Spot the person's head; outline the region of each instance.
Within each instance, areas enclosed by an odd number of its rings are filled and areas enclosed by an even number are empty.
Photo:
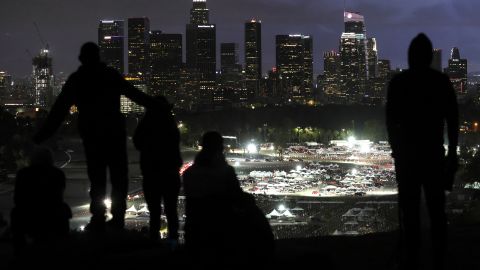
[[[223,143],[223,139],[220,133],[219,133],[215,131],[208,131],[203,135],[201,143],[202,149],[203,152],[216,153],[223,153],[223,148],[224,150]]]
[[[422,68],[426,68],[430,67],[433,57],[433,48],[432,44],[430,40],[424,33],[420,33],[413,39],[409,47],[408,53],[408,57],[409,67],[415,69]]]
[[[100,62],[100,50],[98,46],[98,45],[93,42],[88,42],[84,44],[83,44],[80,51],[79,60],[83,65],[95,64]]]
[[[30,165],[33,166],[53,166],[54,164],[53,155],[50,149],[46,147],[39,146],[34,149],[30,156]]]

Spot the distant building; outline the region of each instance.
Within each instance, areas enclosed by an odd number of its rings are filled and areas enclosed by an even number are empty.
[[[101,60],[109,66],[114,68],[122,74],[126,73],[125,72],[124,65],[124,20],[101,20],[99,24],[98,33],[98,43],[100,51]]]
[[[284,84],[287,103],[291,102],[305,104],[312,99],[313,89],[313,44],[311,36],[303,35],[276,35],[276,65],[279,73],[282,77]]]
[[[323,75],[323,80],[319,83],[326,98],[327,103],[342,103],[345,99],[345,93],[342,92],[342,88],[340,86],[340,74],[341,60],[339,52],[333,51],[323,53],[324,68]]]
[[[378,105],[383,104],[386,100],[386,91],[389,82],[392,77],[392,73],[390,65],[390,61],[385,59],[378,60],[378,65],[377,76],[369,80],[370,84],[370,88],[369,97],[370,105]]]
[[[431,67],[432,68],[440,72],[443,72],[442,63],[442,50],[437,48],[433,49],[433,55]]]
[[[150,68],[151,72],[149,89],[151,95],[165,95],[170,102],[177,102],[177,97],[180,86],[180,74],[183,63],[182,62],[182,34],[167,34],[160,31],[152,31],[150,35]]]
[[[346,103],[361,103],[365,96],[366,84],[369,77],[369,66],[368,59],[366,30],[364,16],[356,12],[348,12],[344,12],[344,24],[345,30],[342,34],[340,40],[340,47],[341,65],[340,80],[342,88],[342,92],[345,93]],[[370,42],[372,56],[375,53],[374,48],[376,49],[376,43],[373,38]]]
[[[214,94],[214,103],[216,107],[220,108],[232,106],[235,102],[236,105],[244,105],[247,100],[247,95],[244,77],[242,73],[242,67],[239,63],[238,43],[221,43],[221,72],[217,87],[216,88]]]
[[[262,75],[262,44],[261,40],[262,36],[261,31],[261,21],[253,19],[245,22],[245,74],[247,93],[247,98],[250,103],[259,95],[260,87],[260,82]]]
[[[261,95],[263,99],[264,103],[277,105],[282,104],[285,99],[286,99],[286,95],[281,74],[280,73],[277,68],[273,67],[270,71],[269,69],[267,76],[263,80],[262,86],[263,90]]]
[[[34,105],[45,108],[49,108],[53,103],[54,76],[53,73],[52,60],[47,44],[47,48],[41,49],[39,55],[35,56],[32,61],[33,67],[33,71],[34,91]]]
[[[448,61],[448,66],[446,72],[450,79],[456,91],[458,97],[461,98],[467,93],[467,84],[468,80],[467,73],[468,75],[467,66],[467,59],[460,58],[460,53],[458,47],[453,47],[451,51],[450,59]]]
[[[148,78],[149,68],[150,28],[150,22],[148,18],[144,17],[142,18],[129,18],[128,21],[128,74],[133,77],[137,77],[146,84],[147,78]]]
[[[196,88],[191,90],[195,91],[194,95],[198,98],[197,102],[201,109],[209,109],[213,103],[213,93],[215,89],[216,81],[216,25],[209,23],[209,10],[207,9],[206,0],[193,0],[193,6],[190,12],[190,22],[186,27],[186,64],[190,73],[196,73],[192,78],[197,78]]]
[[[3,105],[3,101],[7,98],[9,98],[11,93],[12,79],[11,75],[4,71],[0,71],[0,100],[2,100],[2,103],[1,101],[0,105]]]
[[[368,74],[369,78],[374,78],[378,76],[378,58],[377,43],[375,38],[368,38],[367,41],[367,56]]]

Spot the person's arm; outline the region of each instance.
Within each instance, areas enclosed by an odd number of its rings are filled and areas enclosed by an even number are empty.
[[[45,121],[40,128],[36,134],[34,135],[33,140],[36,143],[41,143],[51,137],[62,123],[74,103],[74,88],[73,84],[69,79],[65,84],[62,89]]]
[[[155,100],[151,97],[145,93],[141,91],[129,82],[126,80],[117,72],[118,79],[120,84],[119,89],[120,87],[121,94],[132,100],[134,102],[140,105],[148,108],[149,107],[156,106]]]

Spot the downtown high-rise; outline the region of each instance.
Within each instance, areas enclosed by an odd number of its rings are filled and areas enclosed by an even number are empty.
[[[254,101],[259,94],[260,90],[260,83],[262,76],[262,44],[261,40],[262,36],[262,27],[261,21],[254,19],[245,22],[245,35],[244,39],[245,43],[244,45],[245,49],[245,80],[247,92],[247,100],[250,102]]]
[[[214,93],[214,104],[216,108],[220,108],[229,107],[235,105],[244,105],[247,100],[247,95],[244,77],[242,73],[242,67],[239,63],[239,47],[237,43],[221,43],[220,50],[221,60],[220,58],[221,66],[221,71],[217,86]]]
[[[365,96],[367,80],[369,77],[369,63],[368,59],[369,57],[367,48],[368,42],[366,35],[366,30],[364,16],[356,12],[344,12],[344,31],[341,36],[340,41],[341,68],[340,73],[340,78],[342,89],[342,93],[346,98],[345,102],[349,104],[362,102]],[[370,40],[371,53],[373,52],[373,48],[376,48],[376,40]]]
[[[101,20],[99,24],[98,31],[98,43],[100,50],[100,54],[101,60],[109,66],[113,67],[119,72],[123,74],[125,73],[124,62],[124,20]]]
[[[149,19],[145,17],[139,18],[128,18],[128,72],[129,76],[136,77],[143,81],[147,81],[149,70],[149,63],[150,29],[150,23]]]
[[[47,47],[40,50],[40,53],[32,59],[33,70],[34,94],[34,105],[40,107],[46,108],[50,107],[53,103],[53,97],[54,79],[52,62],[52,58],[50,54],[50,51],[47,44]]]
[[[152,95],[164,95],[172,102],[176,102],[177,97],[180,85],[180,73],[182,66],[182,34],[171,34],[163,33],[160,31],[151,31],[150,36],[150,47],[149,51],[150,67],[150,73],[151,71],[149,90]]]
[[[312,36],[296,34],[294,35],[276,35],[276,66],[284,84],[284,87],[282,96],[284,101],[288,103],[292,102],[294,103],[305,104],[312,98],[313,80],[313,43]]]
[[[209,9],[208,11],[206,0],[193,0],[193,6],[190,11],[190,22],[186,26],[186,65],[191,78],[196,81],[189,83],[194,86],[190,91],[195,92],[191,95],[195,100],[192,102],[201,108],[210,108],[213,103],[213,94],[216,84],[216,28],[215,24],[210,24],[209,19]]]
[[[323,54],[324,70],[323,75],[323,80],[321,83],[321,85],[323,92],[327,98],[329,103],[342,103],[340,102],[346,98],[342,94],[340,83],[340,54],[333,50]]]
[[[456,47],[452,47],[450,57],[448,61],[448,66],[446,69],[446,73],[449,77],[452,83],[458,97],[461,98],[467,93],[467,84],[468,78],[467,63],[467,59],[462,59],[460,56],[460,50]]]

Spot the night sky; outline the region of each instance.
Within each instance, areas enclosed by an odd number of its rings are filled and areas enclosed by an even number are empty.
[[[68,73],[74,71],[78,65],[77,57],[79,48],[85,41],[97,41],[97,28],[99,19],[124,19],[145,16],[150,17],[151,30],[161,30],[167,33],[185,33],[185,25],[189,19],[189,11],[192,5],[192,0],[0,0],[0,70],[5,70],[17,77],[31,73],[31,59],[25,49],[36,55],[42,46],[35,29],[33,22],[37,23],[45,40],[49,43],[53,53],[55,73],[62,71]],[[379,51],[379,58],[392,60],[392,67],[406,67],[406,51],[411,38],[419,32],[425,32],[432,39],[434,47],[443,49],[443,63],[445,67],[451,46],[456,46],[460,48],[461,57],[469,60],[469,71],[480,71],[480,1],[476,0],[346,0],[347,10],[360,11],[366,17],[367,36],[376,37]],[[343,0],[208,0],[207,4],[210,10],[210,22],[217,24],[217,42],[238,42],[240,46],[240,60],[243,64],[243,34],[245,20],[255,17],[262,20],[263,41],[263,66],[265,71],[275,65],[275,52],[274,35],[279,34],[299,33],[312,35],[314,39],[314,60],[315,74],[321,73],[323,68],[323,52],[332,49],[338,50],[339,38],[343,29]]]

